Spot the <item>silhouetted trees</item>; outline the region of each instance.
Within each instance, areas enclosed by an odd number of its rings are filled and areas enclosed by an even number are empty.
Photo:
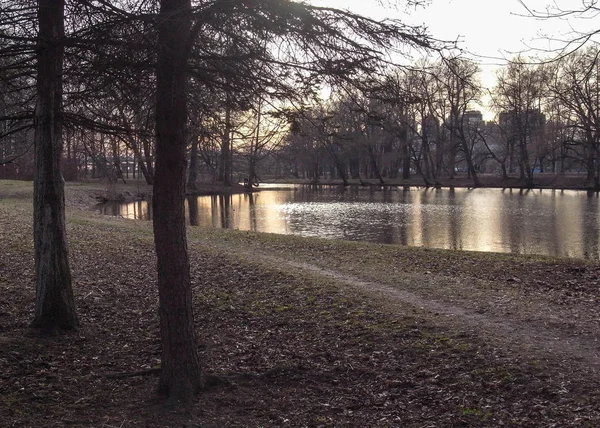
[[[555,105],[561,108],[556,118],[564,121],[572,132],[567,135],[563,134],[565,138],[564,143],[575,149],[577,155],[586,171],[587,185],[591,188],[600,189],[600,77],[599,50],[597,46],[592,46],[579,50],[553,64],[553,78],[548,80],[548,86],[552,96],[556,101]]]

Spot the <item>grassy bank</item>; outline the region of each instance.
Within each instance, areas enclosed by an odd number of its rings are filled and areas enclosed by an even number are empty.
[[[228,382],[205,390],[191,409],[176,412],[164,407],[155,395],[156,377],[131,374],[156,367],[161,363],[151,223],[103,217],[88,208],[100,186],[91,184],[67,186],[69,243],[77,304],[82,323],[79,333],[51,338],[37,338],[28,328],[34,299],[30,183],[0,182],[0,270],[0,363],[0,426],[196,427],[329,426],[599,426],[597,364],[584,345],[598,337],[598,265],[547,258],[430,250],[222,230],[188,229],[197,329],[205,371],[221,375]],[[543,335],[569,338],[572,349],[556,349]],[[530,337],[538,341],[525,347]]]

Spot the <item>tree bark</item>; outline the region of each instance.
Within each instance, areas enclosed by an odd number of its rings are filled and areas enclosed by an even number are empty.
[[[186,146],[185,130],[187,115],[187,77],[185,71],[189,49],[191,7],[190,0],[161,0],[157,73],[156,120],[156,159],[153,201],[153,220],[155,244],[157,257],[160,321],[162,356],[159,392],[177,400],[188,401],[202,386],[202,377],[194,329],[189,260],[187,248],[184,204],[185,192]]]
[[[79,326],[72,289],[72,279],[69,265],[65,221],[64,184],[60,168],[63,145],[62,136],[62,80],[64,49],[64,0],[39,0],[38,9],[39,31],[37,53],[37,102],[35,112],[35,129],[34,142],[35,150],[34,195],[34,239],[36,295],[34,319],[31,326],[50,332],[58,330],[74,330]]]

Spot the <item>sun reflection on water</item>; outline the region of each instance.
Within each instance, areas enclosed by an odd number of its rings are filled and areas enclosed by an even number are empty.
[[[435,248],[532,254],[599,259],[600,205],[598,196],[575,191],[490,189],[460,189],[388,188],[381,190],[370,188],[346,188],[335,186],[284,186],[276,185],[277,189],[248,194],[189,197],[186,202],[186,213],[192,226],[226,228],[337,239],[358,240]],[[128,218],[151,219],[151,205],[144,201],[103,206],[103,213]]]

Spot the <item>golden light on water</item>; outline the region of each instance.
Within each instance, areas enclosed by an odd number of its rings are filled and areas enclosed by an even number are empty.
[[[284,234],[365,241],[450,249],[550,255],[562,257],[600,259],[600,204],[598,196],[575,191],[488,189],[451,189],[395,188],[383,190],[364,188],[345,189],[333,186],[309,187],[298,186],[290,189],[262,191],[254,194],[245,194],[195,197],[187,199],[186,210],[190,222],[193,226],[227,228]],[[150,218],[150,206],[145,201],[129,204],[106,206],[102,212],[127,218]]]

